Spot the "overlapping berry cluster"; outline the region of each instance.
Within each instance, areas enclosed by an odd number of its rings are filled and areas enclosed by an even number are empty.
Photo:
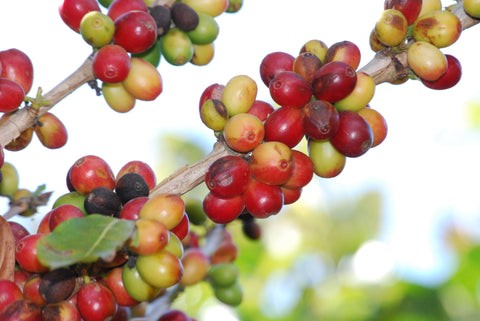
[[[163,90],[162,78],[157,68],[162,56],[170,64],[179,66],[189,63],[200,66],[208,64],[214,58],[214,42],[218,35],[220,29],[214,18],[225,12],[236,12],[241,8],[241,1],[230,5],[228,0],[220,0],[207,3],[195,0],[177,2],[172,1],[157,5],[154,1],[132,0],[96,1],[98,0],[65,0],[59,7],[60,15],[65,23],[74,31],[80,33],[84,40],[94,48],[93,69],[95,77],[102,82],[101,89],[107,104],[118,112],[125,113],[134,108],[136,100],[151,101],[156,99]]]

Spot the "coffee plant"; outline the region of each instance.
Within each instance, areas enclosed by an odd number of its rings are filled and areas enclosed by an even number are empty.
[[[172,79],[162,71],[165,64],[177,68],[202,67],[214,60],[215,42],[222,29],[217,17],[234,16],[243,6],[242,0],[62,0],[58,5],[58,13],[65,28],[88,48],[89,54],[78,68],[52,89],[34,88],[35,60],[20,48],[0,49],[0,122],[1,170],[0,195],[8,200],[8,207],[0,220],[0,320],[156,320],[195,320],[170,305],[180,293],[190,286],[206,280],[218,301],[233,307],[240,305],[244,295],[235,261],[238,249],[226,226],[239,221],[246,237],[256,240],[262,237],[259,222],[281,213],[283,209],[301,199],[303,189],[314,180],[338,177],[350,162],[384,143],[388,131],[387,120],[371,102],[380,84],[398,85],[413,81],[434,91],[450,89],[460,81],[462,74],[461,61],[445,49],[460,40],[462,33],[480,21],[480,1],[459,1],[446,7],[438,0],[386,0],[376,4],[381,12],[366,38],[374,55],[368,63],[361,64],[362,52],[354,42],[342,39],[329,44],[317,38],[300,43],[295,52],[273,51],[259,58],[258,70],[261,83],[248,74],[236,74],[200,89],[198,104],[189,108],[209,130],[214,143],[210,153],[198,162],[181,167],[166,178],[158,177],[148,163],[134,158],[117,169],[96,153],[83,155],[67,166],[64,174],[66,192],[55,198],[43,185],[32,191],[20,187],[19,181],[22,174],[8,158],[13,152],[28,155],[29,145],[35,137],[51,152],[63,148],[72,137],[81,137],[82,133],[69,131],[55,111],[85,86],[116,114],[126,114],[160,99]],[[15,216],[38,217],[39,225],[33,232],[10,218]],[[202,199],[187,197],[188,193],[201,185],[206,188]],[[160,106],[154,117],[175,112],[175,106]],[[118,129],[136,135],[142,124],[132,123],[130,127]],[[265,89],[271,97],[263,101],[258,93]],[[107,118],[103,130],[108,132],[111,124]],[[181,127],[182,115],[175,115]],[[43,214],[39,208],[50,206]],[[99,130],[98,135],[111,135]]]

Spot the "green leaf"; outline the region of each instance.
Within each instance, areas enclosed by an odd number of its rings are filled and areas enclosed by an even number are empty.
[[[135,226],[135,222],[131,220],[124,220],[97,214],[93,214],[82,218],[73,218],[66,221],[57,226],[53,232],[40,239],[37,245],[37,249],[38,257],[41,263],[53,269],[69,266],[76,263],[92,263],[100,258],[107,261],[113,257],[117,251],[126,242],[133,232]]]

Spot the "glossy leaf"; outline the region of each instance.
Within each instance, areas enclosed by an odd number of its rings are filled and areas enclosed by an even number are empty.
[[[76,218],[70,219],[62,223],[51,233],[42,238],[37,247],[39,259],[43,264],[48,266],[53,269],[61,267],[65,267],[77,263],[89,263],[94,262],[99,258],[107,261],[115,256],[116,251],[120,248],[131,235],[135,225],[135,221],[123,220],[97,214],[93,214],[82,218]]]

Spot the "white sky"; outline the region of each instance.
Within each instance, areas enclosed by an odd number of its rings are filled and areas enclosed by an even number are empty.
[[[24,152],[6,152],[6,161],[14,163],[21,174],[20,186],[32,189],[46,182],[47,189],[55,191],[52,200],[66,192],[65,175],[75,160],[86,154],[94,154],[104,158],[115,172],[128,161],[138,158],[154,166],[159,132],[181,132],[205,138],[207,146],[214,142],[214,137],[198,118],[198,102],[200,95],[207,86],[216,82],[224,84],[235,75],[245,74],[255,79],[259,88],[258,99],[270,101],[267,89],[260,80],[258,69],[263,56],[273,51],[284,51],[296,56],[302,44],[312,39],[320,39],[328,45],[345,40],[354,41],[362,51],[361,67],[374,56],[368,45],[369,34],[383,9],[383,0],[365,2],[352,0],[336,1],[306,0],[245,0],[244,8],[236,15],[224,14],[217,18],[221,32],[215,42],[216,56],[211,64],[205,67],[187,66],[174,67],[162,60],[159,69],[164,81],[164,91],[155,102],[139,103],[129,114],[119,114],[113,111],[85,85],[51,110],[65,123],[69,131],[69,142],[60,150],[46,150],[36,139]],[[478,136],[466,136],[464,107],[467,102],[478,98],[478,57],[472,44],[478,42],[479,30],[467,30],[457,44],[443,50],[460,58],[464,72],[461,82],[451,90],[437,92],[426,88],[418,81],[399,86],[383,84],[377,87],[371,106],[383,114],[389,125],[389,134],[383,144],[357,159],[349,159],[345,170],[339,177],[329,180],[318,180],[332,198],[340,199],[359,192],[363,187],[380,187],[387,195],[385,230],[382,236],[392,247],[402,273],[427,283],[451,269],[451,260],[443,255],[437,243],[433,242],[438,225],[453,215],[471,225],[479,223],[478,183],[480,174],[476,169],[480,159]],[[90,53],[90,49],[80,36],[69,29],[61,20],[58,13],[59,1],[1,1],[0,10],[0,49],[18,48],[29,55],[34,65],[35,78],[31,96],[39,85],[47,92],[77,68]]]

